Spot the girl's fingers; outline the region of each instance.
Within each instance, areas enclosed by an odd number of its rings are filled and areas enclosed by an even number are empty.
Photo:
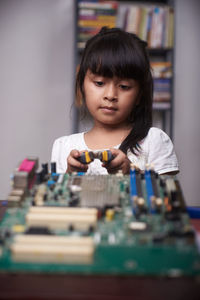
[[[82,172],[80,171],[86,172],[88,168],[88,165],[83,164],[77,159],[81,154],[82,153],[75,149],[71,151],[70,154],[67,159],[67,163],[68,167],[67,168],[67,172],[72,172],[76,171],[77,172]]]
[[[82,154],[77,150],[75,149],[71,151],[69,157],[72,157],[77,158]]]
[[[114,159],[108,164],[109,168],[115,168],[120,167],[123,163],[124,161],[127,157],[121,150],[117,149],[110,149],[110,152],[111,150],[113,157],[114,155]]]
[[[110,163],[105,164],[101,165],[106,168],[108,172],[108,173],[113,174],[117,173],[120,170],[122,170],[123,174],[128,174],[130,170],[130,162],[128,158],[121,150],[117,149],[110,149],[114,158]]]
[[[68,158],[68,165],[70,165],[72,167],[76,168],[87,169],[87,165],[83,164],[75,158],[71,156]]]
[[[108,173],[113,174],[117,173],[120,169],[121,171],[123,167],[123,162],[121,163],[116,165],[116,167],[114,164],[114,166],[110,164],[105,165],[103,166],[107,169]]]

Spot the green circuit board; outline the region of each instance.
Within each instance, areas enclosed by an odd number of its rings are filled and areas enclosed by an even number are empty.
[[[142,275],[165,276],[194,276],[200,273],[200,259],[195,240],[195,233],[185,209],[185,204],[178,180],[174,177],[166,176],[160,176],[150,169],[141,174],[136,170],[132,170],[130,175],[108,175],[58,174],[54,172],[49,173],[45,166],[39,173],[34,167],[32,172],[19,171],[14,175],[13,188],[7,200],[1,203],[1,210],[5,212],[1,214],[0,231],[0,272],[68,273],[91,274]]]

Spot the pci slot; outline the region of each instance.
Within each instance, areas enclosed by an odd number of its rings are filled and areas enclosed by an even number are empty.
[[[26,223],[28,227],[42,227],[44,226],[50,229],[66,229],[71,227],[72,225],[75,230],[87,231],[91,227],[95,228],[96,226],[97,220],[97,216],[93,215],[85,215],[69,214],[65,214],[43,213],[39,213],[39,214],[29,212],[26,216]]]
[[[75,264],[79,263],[83,264],[92,262],[94,251],[94,243],[92,237],[75,237],[57,236],[33,235],[17,235],[15,238],[13,243],[10,248],[12,255],[12,260],[19,262],[59,263],[68,263]]]
[[[63,229],[72,228],[78,230],[84,231],[96,227],[98,212],[96,208],[62,207],[43,207],[45,206],[38,207],[34,207],[30,207],[27,215],[26,216],[26,222],[29,227],[46,227],[50,229]]]
[[[96,208],[92,208],[72,207],[53,207],[43,206],[39,207],[33,206],[29,208],[29,213],[42,214],[57,214],[66,215],[64,214],[71,215],[86,215],[84,216],[90,215],[97,216],[98,211]]]
[[[150,173],[152,185],[153,193],[154,195],[152,199],[152,204],[151,202],[153,210],[156,209],[157,212],[160,212],[162,207],[163,201],[160,197],[160,196],[157,183],[157,173],[153,170],[151,170]]]
[[[131,203],[133,214],[137,217],[139,217],[140,213],[146,213],[146,208],[145,201],[143,195],[142,186],[141,175],[138,170],[134,169],[136,168],[131,168],[130,175],[130,189]]]

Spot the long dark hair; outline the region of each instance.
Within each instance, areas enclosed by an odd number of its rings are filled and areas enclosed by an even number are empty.
[[[140,99],[139,104],[135,106],[131,112],[128,120],[132,125],[132,129],[128,136],[124,140],[120,146],[120,149],[125,153],[129,150],[136,155],[140,149],[139,143],[147,134],[152,124],[152,110],[153,88],[153,82],[147,49],[147,43],[138,38],[135,34],[129,33],[117,28],[110,29],[106,27],[103,27],[98,34],[91,38],[86,44],[82,57],[76,80],[76,95],[79,100],[81,95],[83,102],[84,100],[84,92],[83,87],[85,75],[88,70],[95,74],[106,77],[111,78],[115,76],[121,78],[129,78],[138,81],[140,89]]]

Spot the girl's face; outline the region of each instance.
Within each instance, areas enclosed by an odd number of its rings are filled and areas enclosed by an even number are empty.
[[[129,125],[128,121],[128,117],[139,100],[139,86],[138,82],[132,79],[121,79],[116,77],[110,78],[105,77],[93,74],[92,72],[88,70],[85,77],[84,82],[84,91],[86,104],[88,109],[94,120],[95,124],[107,125],[114,126],[125,126]]]

